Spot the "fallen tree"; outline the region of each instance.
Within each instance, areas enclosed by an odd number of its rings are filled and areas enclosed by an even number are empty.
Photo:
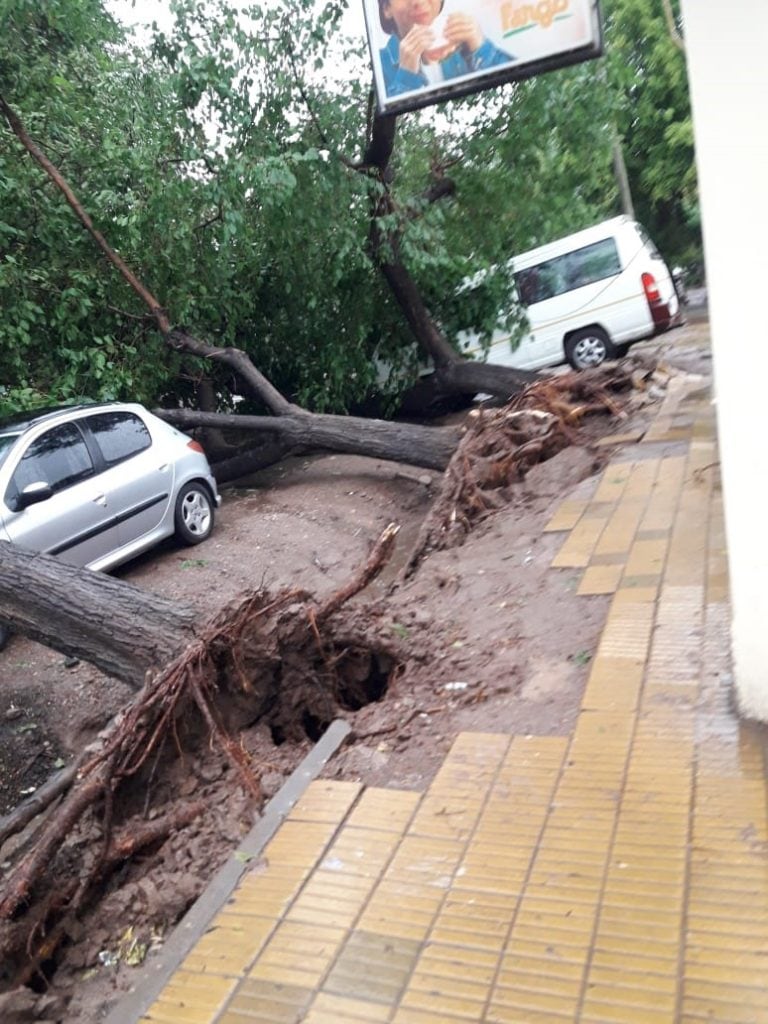
[[[285,446],[285,450],[329,450],[397,461],[440,471],[446,469],[461,436],[457,428],[435,428],[397,422],[322,414],[309,414],[293,406],[280,416],[254,416],[240,415],[235,418],[227,414],[205,413],[183,409],[154,409],[158,416],[183,428],[197,427],[230,428],[267,436]]]
[[[317,739],[334,717],[379,698],[407,654],[401,641],[369,627],[369,614],[348,612],[345,604],[377,575],[392,550],[398,528],[390,525],[375,544],[365,565],[343,586],[320,603],[299,589],[253,592],[192,631],[186,614],[174,615],[170,602],[159,602],[109,578],[62,565],[45,556],[25,556],[3,544],[3,562],[58,570],[56,587],[60,595],[65,583],[88,600],[100,594],[104,600],[138,601],[135,614],[142,652],[131,669],[121,655],[122,671],[135,678],[143,670],[143,687],[58,785],[48,786],[47,801],[37,794],[33,813],[48,815],[24,846],[0,888],[0,982],[8,990],[28,982],[53,955],[115,869],[141,850],[157,845],[173,830],[183,827],[205,811],[205,804],[164,793],[157,809],[137,800],[161,756],[167,763],[207,745],[221,751],[258,811],[261,801],[259,772],[235,734],[245,725],[262,719],[279,739]],[[59,615],[51,624],[50,642],[87,657],[92,653],[90,642],[72,643]],[[0,822],[0,836],[5,843],[34,819],[24,805]],[[187,637],[179,653],[155,651],[154,661],[148,666],[150,644],[165,624],[171,626],[173,643]],[[141,615],[151,605],[160,622],[151,628]],[[109,627],[102,620],[94,629],[108,646]]]
[[[117,270],[148,310],[163,341],[174,351],[229,367],[251,396],[257,399],[271,415],[258,425],[252,422],[247,428],[263,431],[271,440],[277,458],[289,447],[320,448],[371,455],[440,470],[444,469],[459,440],[455,430],[431,431],[415,425],[352,417],[316,415],[295,405],[279,392],[241,349],[213,345],[173,325],[164,306],[115,251],[94,224],[69,183],[27,131],[19,116],[0,94],[0,110],[23,148],[54,184],[108,262]],[[439,388],[472,394],[480,390],[507,397],[523,388],[535,375],[505,368],[474,364],[459,357],[432,322],[401,260],[390,268],[401,286],[394,286],[397,298],[427,355],[434,359]],[[386,118],[376,118],[373,138],[361,167],[385,182],[394,134],[394,122]],[[239,428],[241,417],[233,415],[207,423],[211,426]],[[381,238],[373,244],[380,260],[384,243]],[[387,238],[387,245],[397,247],[397,238]],[[428,325],[427,334],[418,327]],[[168,410],[169,417],[178,413]]]
[[[194,610],[106,575],[77,569],[53,557],[33,553],[4,542],[0,556],[0,619],[14,630],[70,656],[90,662],[104,672],[137,688],[142,685],[146,672],[162,664],[191,641],[198,616]]]
[[[261,797],[259,773],[237,735],[242,727],[261,721],[271,732],[273,741],[317,739],[333,719],[381,698],[413,652],[381,622],[382,608],[345,605],[373,579],[391,552],[397,530],[390,526],[375,545],[368,560],[347,584],[321,603],[297,589],[252,592],[205,623],[187,609],[113,579],[68,566],[51,558],[0,545],[0,615],[16,628],[64,652],[89,660],[140,689],[129,705],[75,762],[0,822],[0,847],[24,830],[28,835],[0,891],[0,952],[9,988],[28,982],[55,953],[116,871],[140,850],[157,848],[173,830],[187,826],[203,813],[206,806],[165,790],[153,809],[143,795],[160,763],[167,769],[187,752],[215,749],[229,762],[233,776],[258,807]],[[522,478],[529,467],[572,442],[581,419],[591,413],[618,414],[639,372],[630,365],[565,376],[529,387],[512,406],[470,415],[438,496],[407,564],[410,572],[429,550],[460,542],[475,522],[504,505],[510,485]]]

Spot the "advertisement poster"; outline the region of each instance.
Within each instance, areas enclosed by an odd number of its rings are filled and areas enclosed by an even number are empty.
[[[458,95],[462,95],[598,56],[602,48],[597,0],[538,0],[534,3],[515,0],[363,0],[380,112],[412,110]]]

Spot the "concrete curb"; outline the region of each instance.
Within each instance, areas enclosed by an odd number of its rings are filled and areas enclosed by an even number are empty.
[[[259,855],[307,788],[340,746],[352,729],[346,721],[338,720],[331,724],[322,737],[267,805],[261,818],[177,925],[160,952],[145,965],[128,994],[124,996],[105,1018],[104,1024],[134,1024],[149,1009],[214,917],[227,901],[248,868],[248,860]],[[235,857],[235,853],[243,855],[241,859]]]

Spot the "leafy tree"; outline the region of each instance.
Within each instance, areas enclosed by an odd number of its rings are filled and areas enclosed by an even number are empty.
[[[119,283],[104,273],[89,243],[59,198],[24,157],[8,131],[0,131],[0,281],[4,313],[0,326],[0,402],[7,407],[32,406],[82,395],[108,398],[122,391],[150,395],[160,380],[154,359],[134,359],[137,342],[147,328],[113,312],[126,296]],[[114,48],[122,36],[118,27],[94,0],[72,3],[60,0],[41,5],[30,0],[6,0],[0,12],[0,92],[13,98],[33,132],[44,140],[52,156],[89,192],[95,217],[113,229],[116,245],[129,248],[140,241],[130,210],[140,200],[142,153],[138,138],[144,142],[155,117],[136,130],[144,116],[159,105],[134,64],[120,59]]]
[[[611,0],[608,59],[554,73],[399,120],[396,147],[384,177],[361,165],[371,128],[366,55],[338,40],[341,1],[317,9],[312,0],[283,0],[238,16],[227,1],[174,0],[175,30],[156,34],[151,53],[134,51],[97,0],[2,0],[0,87],[84,198],[95,223],[166,305],[174,321],[217,344],[243,348],[276,386],[314,410],[346,409],[371,389],[382,363],[416,372],[411,333],[379,266],[374,239],[397,245],[397,255],[434,318],[453,340],[462,326],[490,333],[501,309],[509,309],[505,261],[509,254],[619,211],[611,169],[611,139],[617,119],[630,154],[637,204],[653,235],[670,202],[682,219],[695,208],[695,186],[682,142],[670,158],[669,141],[685,134],[685,122],[669,118],[659,143],[655,101],[670,88],[679,109],[685,80],[666,83],[667,67],[677,68],[660,13],[652,58],[641,42],[638,0]],[[0,128],[0,282],[7,313],[0,327],[0,403],[15,407],[54,400],[131,396],[147,401],[187,393],[205,373],[159,344],[152,324],[122,282],[106,271],[70,213]],[[328,73],[342,55],[361,70],[338,83]],[[500,267],[471,293],[457,291],[468,274]],[[229,371],[221,370],[213,387],[225,392]],[[679,181],[691,185],[678,201]]]
[[[604,0],[607,49],[607,82],[616,100],[616,122],[622,141],[637,214],[670,262],[683,262],[700,272],[702,256],[697,182],[694,155],[694,140],[684,52],[670,29],[662,1],[650,3],[645,0]]]

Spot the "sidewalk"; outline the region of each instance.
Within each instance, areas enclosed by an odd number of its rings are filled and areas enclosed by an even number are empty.
[[[614,595],[572,736],[560,737],[461,734],[426,794],[365,788],[353,783],[314,781],[141,1021],[159,1024],[248,1024],[252,1022],[326,1024],[448,1024],[455,1022],[623,1024],[764,1024],[768,1019],[768,833],[764,760],[766,729],[738,722],[732,710],[729,684],[727,570],[713,415],[708,395],[674,387],[644,440],[624,448],[606,468],[590,500],[565,500],[547,529],[564,535],[552,569],[582,570],[579,593]]]

